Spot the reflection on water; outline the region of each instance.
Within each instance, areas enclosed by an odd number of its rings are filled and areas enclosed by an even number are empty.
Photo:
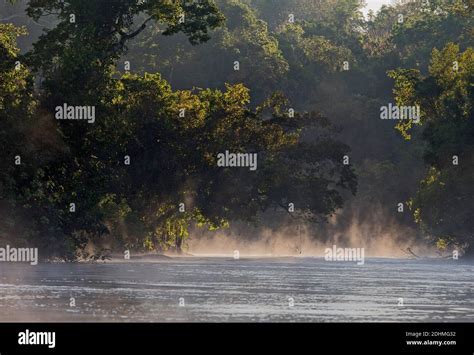
[[[138,321],[142,322],[251,321],[310,321],[314,322],[375,321],[474,321],[474,266],[457,261],[424,261],[381,259],[366,259],[365,265],[345,262],[329,262],[314,258],[233,259],[229,258],[178,258],[165,261],[94,264],[41,264],[36,266],[0,263],[0,321]],[[75,299],[75,307],[70,306],[71,298]],[[403,298],[403,306],[399,306],[399,298]],[[294,299],[294,307],[289,305]]]

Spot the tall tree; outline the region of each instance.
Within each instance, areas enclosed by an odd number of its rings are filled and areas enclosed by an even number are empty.
[[[426,177],[421,183],[418,192],[410,203],[416,220],[427,234],[433,236],[441,249],[464,249],[466,254],[472,257],[474,248],[472,213],[474,213],[471,202],[474,197],[474,191],[472,185],[474,154],[474,118],[473,113],[474,91],[474,51],[471,47],[461,53],[457,44],[449,44],[441,50],[433,49],[428,75],[422,75],[418,69],[402,69],[389,73],[395,80],[394,92],[399,105],[418,105],[421,110],[421,121],[417,124],[411,121],[400,123],[397,127],[406,139],[411,139],[410,132],[417,128],[422,129],[422,138],[425,145],[425,161],[430,167]]]
[[[52,159],[40,159],[27,175],[29,183],[18,186],[31,220],[41,222],[35,224],[34,240],[54,256],[71,259],[91,241],[100,243],[106,240],[116,246],[140,249],[162,249],[172,246],[181,250],[191,224],[218,228],[237,218],[252,220],[261,211],[277,208],[305,218],[319,219],[342,207],[344,191],[355,192],[356,184],[352,169],[341,162],[349,147],[334,140],[332,131],[326,120],[318,114],[297,114],[282,95],[275,95],[260,105],[251,103],[249,90],[243,84],[227,85],[223,90],[207,89],[173,91],[159,74],[119,74],[115,69],[118,60],[126,51],[127,41],[138,35],[148,24],[165,25],[164,34],[171,34],[181,29],[194,44],[208,39],[207,29],[219,25],[222,17],[210,2],[173,2],[101,1],[90,3],[71,1],[30,1],[27,13],[36,18],[54,13],[58,19],[56,26],[44,34],[24,58],[41,80],[37,103],[30,116],[35,120],[45,116],[57,137],[59,146]],[[257,155],[258,169],[224,167],[217,164],[218,155],[226,152]],[[58,120],[55,113],[65,104],[74,107],[94,107],[96,114],[95,121]],[[238,10],[250,16],[251,27],[264,36],[257,41],[256,48],[262,48],[269,53],[278,54],[274,41],[265,34],[265,26],[254,19],[246,8],[237,6]],[[313,127],[319,138],[312,142],[305,141],[302,127]],[[133,23],[138,19],[140,23],[136,28]]]

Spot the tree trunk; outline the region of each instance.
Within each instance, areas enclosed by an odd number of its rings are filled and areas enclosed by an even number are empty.
[[[176,237],[176,241],[175,246],[177,255],[178,254],[182,254],[183,252],[182,248],[183,240],[180,236]]]

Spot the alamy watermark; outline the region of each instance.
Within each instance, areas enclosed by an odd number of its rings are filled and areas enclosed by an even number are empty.
[[[365,260],[364,255],[365,253],[364,248],[339,248],[335,245],[333,245],[332,248],[325,248],[325,261],[357,261],[357,265],[363,265]]]
[[[18,345],[45,345],[51,349],[55,348],[56,342],[56,332],[37,332],[27,329],[23,332],[19,332],[18,337]]]
[[[389,120],[411,120],[417,124],[420,120],[420,108],[418,105],[414,106],[400,106],[389,103],[388,105],[380,107],[380,118],[384,120],[388,119]]]
[[[217,156],[218,159],[217,164],[218,167],[248,167],[250,171],[255,171],[257,168],[257,153],[231,153],[226,150],[225,153],[219,153]]]
[[[58,120],[87,120],[88,123],[95,123],[95,106],[71,106],[64,102],[63,106],[57,106],[55,109],[55,118]]]
[[[32,265],[38,265],[38,248],[17,248],[11,247],[8,245],[4,248],[0,248],[0,262],[28,262]]]

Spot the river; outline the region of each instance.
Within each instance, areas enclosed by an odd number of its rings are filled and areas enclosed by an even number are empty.
[[[187,257],[153,261],[130,261],[89,264],[83,263],[67,264],[63,263],[30,265],[9,263],[0,263],[0,321],[27,322],[33,321],[98,322],[104,321],[121,322],[380,322],[449,322],[474,321],[474,265],[457,260],[425,260],[366,258],[364,266],[349,262],[328,262],[321,258],[243,258],[234,261],[231,257]]]

